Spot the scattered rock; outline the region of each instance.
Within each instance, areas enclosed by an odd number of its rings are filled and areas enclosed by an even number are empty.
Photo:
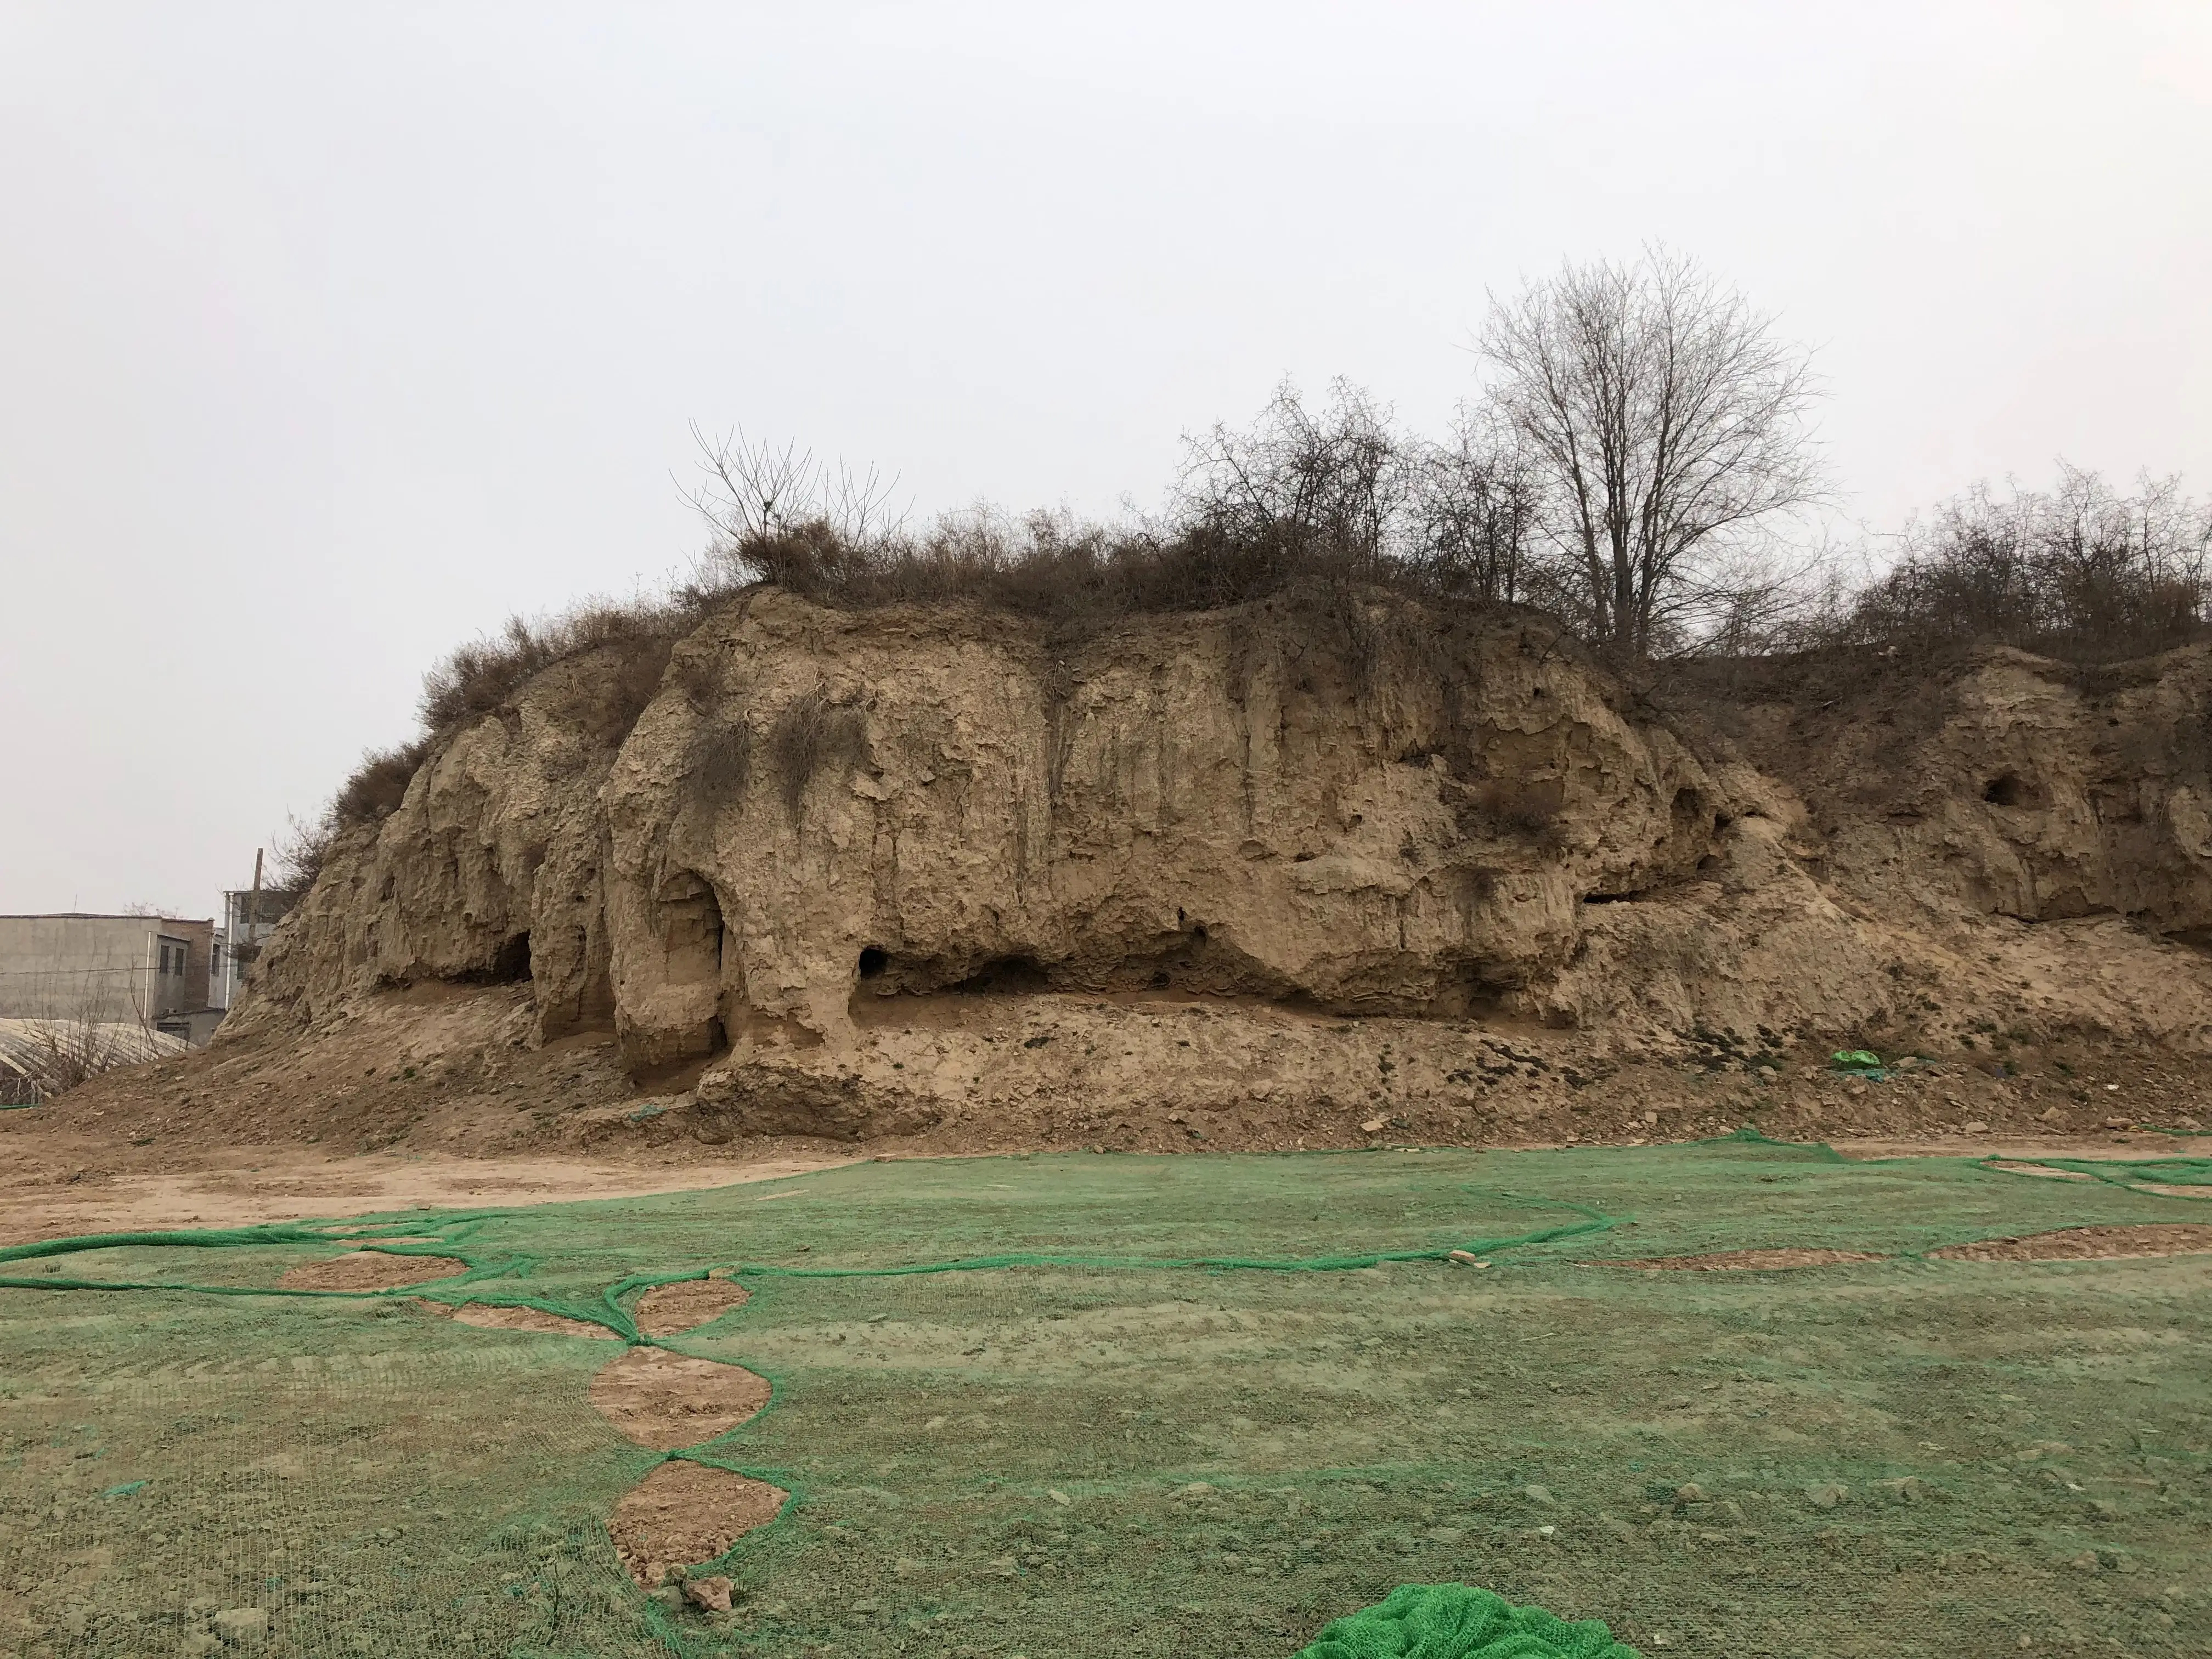
[[[726,1577],[716,1576],[703,1578],[684,1577],[682,1585],[682,1594],[687,1601],[705,1611],[726,1613],[732,1610],[732,1580]]]
[[[258,1607],[227,1609],[216,1613],[210,1622],[215,1634],[226,1644],[243,1648],[258,1647],[267,1639],[270,1627],[270,1616],[267,1609]]]
[[[1833,1482],[1808,1486],[1804,1490],[1805,1500],[1814,1508],[1824,1510],[1834,1509],[1848,1494],[1848,1487]]]

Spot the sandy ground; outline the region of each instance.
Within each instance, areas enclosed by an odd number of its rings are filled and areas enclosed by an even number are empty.
[[[665,1162],[545,1157],[489,1159],[409,1152],[324,1157],[261,1146],[167,1170],[111,1170],[112,1147],[71,1136],[40,1136],[24,1124],[11,1138],[4,1173],[0,1171],[0,1244],[104,1231],[240,1224],[322,1217],[347,1217],[422,1208],[477,1208],[650,1194],[776,1179],[854,1161],[852,1155],[800,1154],[746,1161],[695,1160]]]

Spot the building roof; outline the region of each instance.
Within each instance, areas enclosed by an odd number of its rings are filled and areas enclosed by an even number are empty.
[[[146,915],[126,913],[91,913],[73,911],[59,913],[15,913],[0,914],[0,921],[88,921],[137,922],[149,925],[213,926],[213,918],[195,919],[167,915]]]

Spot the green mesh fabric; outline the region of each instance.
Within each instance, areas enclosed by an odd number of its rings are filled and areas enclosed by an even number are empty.
[[[1596,1620],[1566,1622],[1540,1608],[1517,1608],[1490,1591],[1462,1584],[1402,1586],[1376,1607],[1332,1622],[1297,1659],[1640,1659],[1634,1650],[1615,1642],[1607,1626]]]
[[[1931,1260],[1942,1245],[2075,1226],[2206,1219],[2193,1173],[2168,1159],[2087,1182],[2027,1177],[1966,1159],[1867,1163],[1751,1139],[1662,1149],[1164,1158],[1077,1155],[853,1165],[795,1180],[644,1199],[192,1233],[112,1235],[0,1253],[0,1651],[51,1658],[210,1653],[259,1608],[269,1655],[717,1656],[1285,1656],[1404,1586],[1477,1585],[1645,1654],[1878,1656],[2212,1651],[2212,1292],[2203,1257],[2035,1263]],[[663,1346],[750,1368],[775,1385],[766,1412],[684,1456],[753,1474],[793,1493],[781,1516],[702,1567],[734,1580],[735,1610],[709,1614],[629,1582],[605,1531],[614,1503],[660,1460],[623,1440],[589,1405],[590,1378],[637,1336],[631,1310],[646,1286],[735,1266],[752,1301]],[[270,1294],[282,1273],[362,1240],[465,1261],[467,1273],[410,1295]],[[1645,1259],[1773,1247],[1864,1251],[1884,1258],[1781,1273],[1644,1271]],[[416,1298],[522,1303],[598,1324],[611,1341],[465,1327]]]

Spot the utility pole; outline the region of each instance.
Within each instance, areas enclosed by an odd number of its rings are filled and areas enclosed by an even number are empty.
[[[256,933],[259,908],[258,898],[263,879],[264,849],[257,848],[246,928],[249,951],[246,961],[249,967],[258,951]],[[242,969],[239,977],[242,986],[244,976]]]

